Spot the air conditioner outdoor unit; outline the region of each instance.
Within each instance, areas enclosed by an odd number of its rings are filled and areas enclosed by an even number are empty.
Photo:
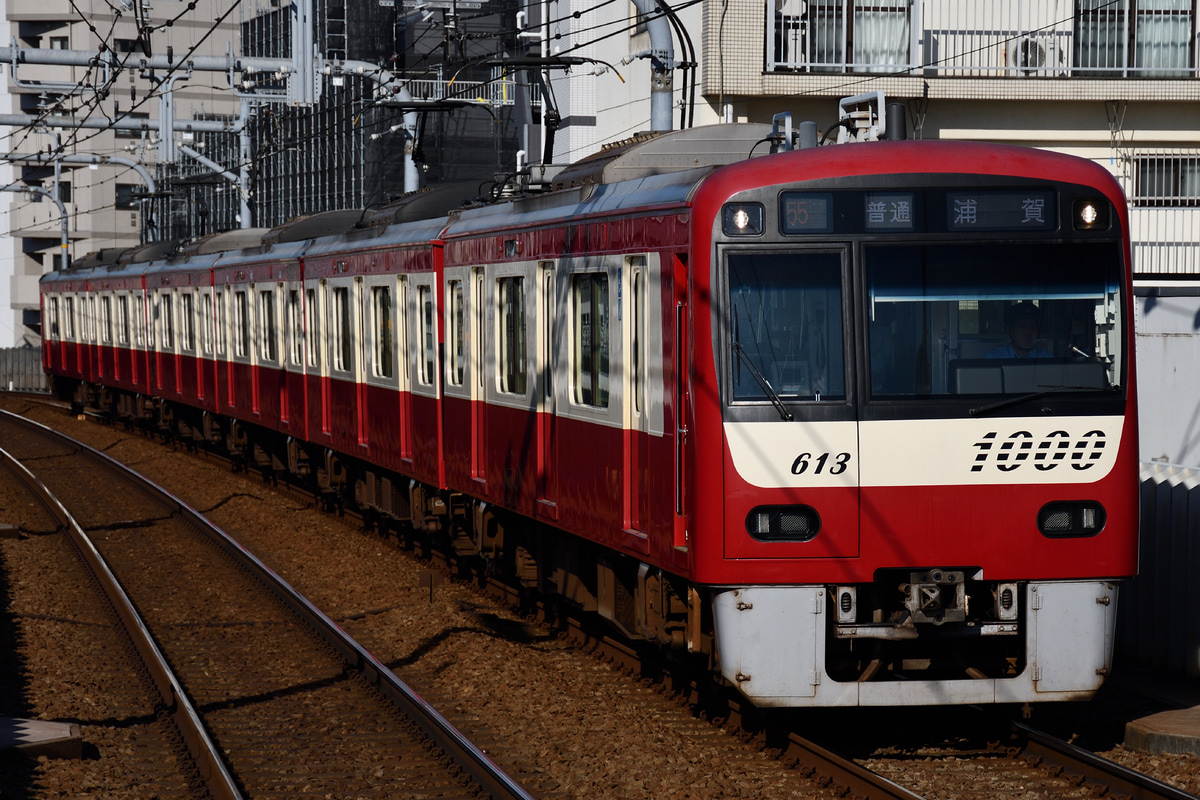
[[[1044,46],[1031,37],[1021,37],[1016,39],[1009,44],[1008,63],[1013,66],[1027,72],[1043,69],[1046,65],[1046,54]]]

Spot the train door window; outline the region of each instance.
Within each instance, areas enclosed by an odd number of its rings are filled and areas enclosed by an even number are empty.
[[[436,324],[432,287],[428,285],[423,285],[418,288],[418,303],[420,324],[421,360],[419,372],[419,381],[422,385],[430,386],[434,383],[436,359]]]
[[[764,253],[739,252],[730,254],[727,263],[730,298],[730,363],[732,383],[731,400],[751,402],[792,398],[813,401],[845,399],[845,364],[843,346],[842,283],[842,254],[819,252]]]
[[[525,308],[524,278],[520,276],[511,276],[498,279],[499,332],[498,343],[498,365],[501,392],[525,395],[527,386]]]
[[[555,284],[555,262],[546,261],[539,264],[542,274],[542,282],[543,310],[540,310],[542,327],[541,368],[545,377],[544,385],[542,394],[548,408],[552,408],[554,393],[554,350],[555,346],[554,337],[556,307]]]
[[[215,297],[214,320],[214,342],[217,355],[225,355],[227,347],[227,308],[231,291],[226,287]]]
[[[134,340],[137,347],[141,348],[145,346],[145,328],[146,322],[145,299],[144,295],[139,294],[135,296],[134,309],[133,330]]]
[[[112,312],[112,306],[111,297],[107,296],[100,297],[101,319],[101,323],[100,327],[101,335],[101,341],[106,344],[111,344],[113,339]]]
[[[447,330],[449,359],[448,360],[448,383],[454,386],[463,386],[465,371],[465,318],[463,281],[453,280],[447,283]]]
[[[371,286],[371,318],[373,346],[372,351],[372,372],[375,377],[391,379],[394,374],[394,356],[392,346],[394,331],[392,299],[390,286]]]
[[[609,294],[608,277],[606,273],[573,274],[571,285],[571,320],[573,345],[572,356],[572,373],[573,399],[577,404],[607,409],[609,401]]]
[[[81,332],[83,341],[88,342],[94,342],[95,296],[82,298],[81,305],[82,328]]]
[[[306,308],[307,332],[305,338],[305,346],[307,354],[307,365],[318,369],[320,365],[320,352],[319,343],[321,339],[321,317],[317,305],[317,292],[315,288],[308,288],[306,292]]]
[[[411,372],[410,361],[408,320],[410,316],[410,311],[408,307],[408,281],[406,276],[399,276],[397,280],[396,293],[396,348],[403,367],[400,371],[400,389],[404,391],[408,386]]]
[[[646,301],[645,297],[646,285],[646,259],[644,255],[627,258],[627,262],[632,300],[630,328],[631,391],[634,411],[640,414],[644,411],[646,360]]]
[[[69,341],[73,341],[75,337],[75,303],[73,297],[64,297],[63,333],[64,338]]]
[[[353,371],[354,367],[352,326],[349,287],[334,287],[333,292],[333,320],[331,333],[333,338],[333,368],[345,372]]]
[[[303,333],[300,291],[293,289],[288,291],[286,326],[285,336],[289,346],[289,363],[293,366],[302,366],[304,353],[303,346]]]
[[[250,332],[249,303],[246,291],[236,291],[234,297],[234,356],[248,357],[250,348]]]
[[[278,333],[275,303],[275,294],[273,290],[264,290],[259,292],[259,310],[260,332],[259,355],[262,360],[272,362],[276,361],[278,356]]]
[[[212,355],[214,351],[214,316],[213,297],[211,291],[204,291],[201,296],[201,342],[202,350],[205,355]]]
[[[167,293],[160,294],[160,314],[161,336],[162,345],[164,349],[172,349],[174,346],[175,332],[174,319],[174,307],[172,294]]]
[[[180,316],[180,345],[183,350],[189,352],[195,352],[195,310],[194,293],[186,291],[180,294],[181,303]]]
[[[117,297],[118,305],[117,335],[119,344],[125,346],[129,346],[131,337],[130,330],[130,318],[129,299],[128,295],[121,294]]]

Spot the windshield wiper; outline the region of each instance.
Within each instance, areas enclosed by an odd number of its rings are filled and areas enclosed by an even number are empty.
[[[968,413],[972,416],[983,416],[993,411],[1008,407],[1055,393],[1067,391],[1117,391],[1120,387],[1115,386],[1106,388],[1076,385],[1061,385],[1047,387],[1039,391],[1007,398],[970,409]]]
[[[737,354],[741,358],[756,381],[768,396],[780,414],[782,419],[786,421],[793,421],[793,416],[787,408],[779,395],[746,353],[740,342],[734,341],[733,348]]]

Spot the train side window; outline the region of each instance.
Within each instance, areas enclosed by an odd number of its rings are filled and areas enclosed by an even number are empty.
[[[352,329],[351,322],[350,296],[348,287],[338,287],[333,289],[333,323],[332,327],[334,368],[341,371],[348,372],[354,370]]]
[[[214,342],[217,354],[222,355],[226,353],[227,336],[226,321],[230,290],[226,286],[214,299],[215,304],[214,315],[215,319],[214,326]]]
[[[145,299],[143,294],[135,296],[133,329],[135,338],[135,342],[138,347],[145,347]]]
[[[64,300],[64,307],[63,326],[64,338],[73,342],[75,335],[75,305],[73,297],[66,297]]]
[[[317,306],[317,293],[315,288],[308,288],[306,292],[306,312],[305,316],[308,323],[305,340],[305,345],[307,353],[307,362],[310,367],[319,368],[320,364],[320,350],[318,346],[321,333],[321,319]]]
[[[112,340],[112,312],[111,297],[105,296],[100,299],[101,309],[101,341],[106,344],[111,344]]]
[[[58,340],[60,331],[59,320],[59,302],[57,297],[48,298],[47,308],[49,319],[49,335],[51,339]]]
[[[499,346],[498,361],[501,392],[525,395],[527,385],[526,366],[525,294],[522,276],[499,278],[498,283],[499,322],[500,326],[498,341]]]
[[[289,344],[289,363],[293,366],[300,366],[303,362],[303,341],[302,312],[299,290],[291,289],[288,293],[286,328],[285,336]]]
[[[448,382],[454,386],[463,386],[465,371],[465,344],[464,339],[465,327],[463,282],[459,280],[448,281],[447,293],[448,303],[447,335],[449,340],[447,350],[449,355],[448,366]]]
[[[259,292],[260,302],[259,310],[261,329],[260,356],[263,360],[273,362],[277,360],[278,352],[277,341],[278,337],[274,290],[264,290]]]
[[[235,296],[234,318],[235,336],[235,355],[241,357],[248,357],[250,345],[250,330],[249,311],[247,295],[245,291],[236,291]]]
[[[168,293],[163,293],[160,297],[160,323],[162,327],[162,335],[161,339],[163,347],[169,349],[174,347],[174,340],[175,336],[174,325],[174,306],[172,296]]]
[[[607,408],[609,401],[609,292],[607,273],[585,273],[572,276],[571,292],[572,356],[572,374],[573,396],[575,403],[600,408]]]
[[[394,373],[394,362],[392,346],[393,336],[392,303],[390,288],[386,286],[374,286],[372,290],[372,328],[374,336],[373,361],[373,372],[376,377],[391,378]]]
[[[436,331],[432,291],[430,285],[418,286],[418,302],[420,318],[421,362],[419,373],[420,384],[428,386],[433,385],[435,372],[436,354]]]
[[[195,312],[194,293],[185,291],[181,296],[180,336],[182,349],[189,352],[195,352]]]
[[[121,295],[117,297],[118,305],[118,318],[117,329],[118,343],[124,346],[130,345],[130,321],[129,300],[128,295]]]

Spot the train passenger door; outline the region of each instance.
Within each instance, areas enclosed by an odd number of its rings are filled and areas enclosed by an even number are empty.
[[[649,522],[648,498],[653,492],[649,448],[651,431],[648,383],[649,372],[647,359],[649,331],[647,312],[648,269],[646,255],[626,257],[617,279],[627,300],[618,313],[623,316],[623,341],[626,349],[624,358],[626,379],[625,394],[626,421],[624,474],[625,478],[625,527],[629,532],[643,537]]]
[[[484,267],[474,267],[471,276],[471,319],[470,332],[472,356],[470,360],[471,378],[471,428],[472,434],[471,457],[471,477],[482,485],[481,489],[486,491],[487,474],[486,407],[487,394],[485,380],[488,372],[486,364],[487,340],[488,296],[486,290]]]
[[[557,304],[555,275],[556,265],[554,261],[539,262],[538,279],[537,316],[539,329],[538,352],[538,423],[537,427],[538,453],[537,471],[538,515],[554,520],[558,518],[557,498],[558,494],[557,461],[555,457],[557,442],[556,394],[557,388],[556,376],[557,372],[556,354],[561,352],[561,343],[556,341],[558,330],[556,323]]]

